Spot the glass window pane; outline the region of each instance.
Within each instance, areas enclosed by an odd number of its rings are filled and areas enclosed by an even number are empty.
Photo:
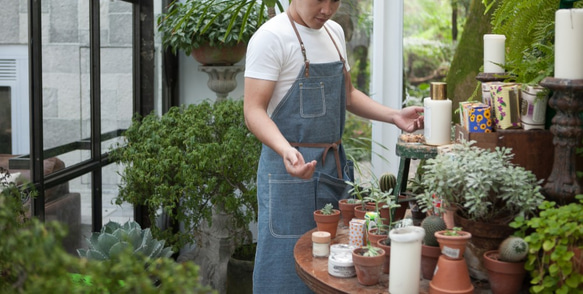
[[[65,152],[79,148],[74,143],[90,137],[91,120],[89,87],[90,83],[89,48],[89,1],[63,0],[65,1],[46,1],[47,9],[43,14],[42,47],[43,91],[43,146],[46,158],[59,154],[59,158],[68,166],[90,159],[90,150],[78,150],[71,152]],[[59,146],[64,146],[64,150],[55,153],[46,151]]]
[[[0,105],[3,105],[0,108],[0,154],[12,154],[12,133],[11,96],[11,87],[0,87]]]
[[[133,8],[131,3],[122,1],[100,0],[102,14],[100,35],[101,39],[101,122],[102,134],[122,129],[127,129],[131,122],[133,107],[133,65],[132,61],[133,39],[132,27]],[[107,141],[102,144],[103,152],[107,152],[115,141]]]
[[[101,121],[102,135],[105,137],[119,130],[124,130],[128,128],[131,122],[133,107],[133,62],[132,58],[133,48],[133,27],[132,23],[133,7],[131,3],[118,0],[100,0],[101,12],[100,31],[101,49],[100,53],[101,63]],[[104,168],[102,181],[103,185],[103,224],[111,220],[122,223],[133,217],[133,209],[131,205],[124,203],[124,209],[113,204],[118,193],[119,176],[117,172],[120,167],[116,165],[111,165]],[[102,153],[108,152],[118,144],[122,142],[121,137],[115,138],[105,138],[101,143]]]

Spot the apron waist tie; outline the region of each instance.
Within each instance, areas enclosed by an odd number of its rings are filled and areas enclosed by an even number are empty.
[[[324,165],[326,156],[328,151],[332,148],[334,151],[334,155],[335,157],[338,176],[339,179],[343,179],[342,169],[340,164],[339,145],[341,144],[341,140],[336,141],[338,142],[330,143],[290,143],[291,146],[296,147],[319,148],[324,148],[323,156],[322,161],[322,165]]]

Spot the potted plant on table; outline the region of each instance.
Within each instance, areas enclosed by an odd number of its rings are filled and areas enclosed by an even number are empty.
[[[510,225],[518,230],[516,235],[525,239],[529,249],[526,259],[525,268],[530,274],[531,291],[538,293],[578,293],[583,286],[583,240],[583,225],[581,221],[583,208],[583,195],[576,195],[577,202],[562,206],[558,206],[555,202],[545,201],[539,206],[539,215],[528,220],[519,215]]]
[[[421,254],[422,254],[421,263],[421,268],[422,274],[424,279],[431,280],[433,276],[438,259],[441,254],[441,251],[439,247],[439,244],[435,236],[435,232],[446,230],[446,225],[444,220],[440,217],[436,215],[427,216],[422,222],[421,226],[425,231],[424,241],[423,239]]]
[[[268,1],[264,2],[244,0],[229,1],[221,0],[190,0],[183,2],[173,1],[168,8],[168,12],[161,14],[158,18],[158,29],[161,34],[162,44],[165,48],[170,48],[174,54],[180,49],[187,55],[191,55],[198,61],[204,65],[231,65],[241,60],[245,55],[247,43],[253,34],[267,19],[266,7],[270,3],[272,7],[280,2]]]
[[[514,236],[510,236],[502,242],[497,250],[488,251],[484,253],[484,265],[488,271],[488,280],[493,294],[508,294],[519,293],[523,287],[523,283],[526,272],[525,267],[525,258],[528,252],[528,245],[522,238]]]
[[[371,245],[369,242],[366,246],[354,249],[352,252],[352,259],[354,264],[358,282],[363,285],[369,286],[378,284],[382,271],[385,260],[385,251],[382,249]]]
[[[318,210],[314,211],[313,216],[314,214],[314,219],[317,225],[318,231],[324,231],[329,232],[332,239],[335,238],[340,217],[340,210],[334,209],[332,204],[328,203],[322,208]]]
[[[463,142],[452,146],[451,152],[439,154],[434,158],[426,160],[422,182],[424,192],[416,196],[417,201],[424,211],[444,212],[444,207],[456,207],[456,213],[454,214],[455,226],[461,226],[473,235],[468,245],[468,252],[473,258],[467,260],[470,271],[475,278],[488,278],[482,262],[484,252],[496,249],[503,240],[514,233],[514,229],[507,225],[517,216],[528,218],[533,215],[544,198],[541,192],[541,180],[537,180],[532,172],[513,164],[511,160],[513,156],[511,149],[498,147],[493,151],[472,146],[473,142]],[[441,206],[437,207],[434,195],[440,198]]]
[[[455,227],[453,228],[435,232],[434,234],[439,244],[441,254],[447,258],[456,260],[463,259],[466,248],[466,245],[472,237],[471,233],[463,231],[461,227]]]
[[[347,181],[346,183],[351,187],[348,192],[351,198],[339,200],[338,205],[341,212],[342,217],[344,226],[348,227],[351,221],[355,216],[355,208],[362,205],[364,197],[364,187],[363,189],[359,183]]]

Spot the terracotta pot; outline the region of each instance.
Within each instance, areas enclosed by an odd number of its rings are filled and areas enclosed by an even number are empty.
[[[361,204],[359,203],[347,203],[348,199],[341,199],[343,200],[339,200],[339,208],[341,212],[342,217],[344,226],[349,227],[350,220],[355,216],[354,208],[359,205]]]
[[[437,239],[442,254],[445,258],[452,259],[463,259],[466,246],[468,242],[472,237],[471,233],[464,231],[458,231],[458,236],[449,236],[444,234],[448,231],[446,230],[435,232],[435,236]]]
[[[466,231],[472,234],[472,237],[467,247],[466,258],[471,276],[476,279],[487,279],[487,271],[483,264],[483,254],[487,251],[498,249],[499,246],[502,241],[514,233],[514,229],[505,224],[486,223],[473,221],[462,217],[459,213],[455,213],[454,218],[456,226],[462,227]]]
[[[446,258],[446,255],[441,255],[438,260],[436,270],[432,280],[429,284],[430,288],[428,293],[435,294],[444,294],[448,293],[465,294],[469,294],[474,292],[474,286],[472,285],[466,263],[463,259],[457,259],[457,260]]]
[[[232,47],[224,47],[220,48],[208,46],[208,45],[193,49],[191,53],[191,56],[200,63],[204,65],[232,65],[242,60],[246,52],[247,44],[242,42]]]
[[[574,253],[575,254],[573,258],[572,257],[573,266],[573,270],[579,273],[579,274],[583,274],[583,256],[582,251],[579,247],[575,246],[572,246],[571,249]]]
[[[326,215],[322,214],[320,210],[314,211],[314,219],[317,225],[318,231],[325,231],[330,233],[332,239],[335,238],[340,218],[340,211],[333,208],[333,213],[330,215]]]
[[[408,208],[409,207],[408,202],[399,202],[400,207],[394,209],[394,212],[393,221],[396,221],[404,219],[406,212]],[[404,195],[400,195],[399,198],[400,199],[404,199],[408,197]]]
[[[437,246],[428,246],[423,244],[422,247],[421,268],[423,279],[431,280],[433,277],[438,260],[438,259],[441,254],[441,249]]]
[[[382,274],[382,270],[385,260],[385,251],[381,249],[378,249],[382,252],[377,256],[371,257],[363,256],[362,254],[367,248],[357,248],[352,251],[353,262],[356,272],[358,282],[363,285],[369,286],[378,284],[380,278]]]
[[[369,208],[367,208],[363,209],[361,205],[359,205],[354,207],[354,217],[360,219],[364,219],[366,212],[370,211],[374,211],[374,208],[369,210]]]
[[[484,253],[484,265],[488,273],[488,279],[493,294],[512,294],[519,293],[523,286],[523,284],[526,273],[524,266],[525,262],[507,262],[499,260],[499,252],[496,250],[492,250]]]
[[[390,238],[386,237],[377,241],[377,246],[385,251],[385,262],[383,265],[383,273],[388,274],[390,273],[390,254],[391,250],[390,243]],[[389,245],[384,244],[387,241],[389,241]]]
[[[388,238],[388,231],[384,234],[378,234],[378,228],[373,228],[368,231],[368,239],[373,246],[378,247],[378,246],[377,242],[382,239]]]

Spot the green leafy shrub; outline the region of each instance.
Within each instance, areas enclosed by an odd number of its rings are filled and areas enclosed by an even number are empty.
[[[24,204],[35,194],[31,192],[31,186],[20,187],[0,181],[0,187],[4,188],[0,194],[0,229],[2,233],[0,245],[0,288],[2,293],[163,293],[214,293],[213,289],[201,285],[198,273],[198,268],[194,263],[190,262],[180,264],[169,258],[148,259],[145,255],[133,255],[129,247],[116,260],[92,261],[76,257],[67,253],[62,246],[62,240],[66,234],[66,229],[61,223],[53,221],[44,223],[36,218],[27,219]],[[90,285],[75,279],[76,276],[91,277]],[[144,263],[151,263],[149,267],[144,267]]]
[[[519,230],[516,234],[523,237],[529,247],[525,268],[529,271],[531,278],[531,293],[579,293],[583,287],[583,261],[581,256],[575,257],[574,249],[583,250],[583,205],[583,195],[576,195],[577,202],[561,206],[557,206],[556,202],[544,201],[539,207],[539,215],[528,220],[521,216],[517,217],[509,226]]]
[[[150,227],[156,239],[165,240],[176,250],[186,244],[194,242],[201,228],[202,220],[211,223],[213,210],[217,208],[229,215],[233,233],[246,230],[249,223],[257,219],[256,178],[257,165],[259,160],[261,144],[249,131],[245,124],[243,114],[243,101],[226,100],[210,104],[207,100],[199,104],[172,108],[162,116],[151,114],[142,119],[136,118],[124,134],[127,143],[112,151],[111,158],[126,167],[121,174],[122,178],[117,203],[127,202],[147,207],[150,223],[155,224],[160,211],[164,211],[175,223],[182,223],[185,229],[175,232],[171,229],[163,230],[155,226]]]
[[[513,156],[511,149],[498,147],[494,150],[485,149],[472,146],[473,142],[465,142],[454,145],[451,153],[438,154],[435,158],[427,159],[423,167],[424,171],[421,183],[423,193],[417,194],[416,198],[424,212],[431,210],[438,212],[444,212],[445,207],[455,207],[462,216],[472,220],[484,222],[510,222],[515,216],[520,215],[527,217],[534,214],[538,206],[545,199],[541,192],[540,182],[532,172],[510,162]],[[439,197],[443,202],[441,207],[435,207],[434,197]]]

